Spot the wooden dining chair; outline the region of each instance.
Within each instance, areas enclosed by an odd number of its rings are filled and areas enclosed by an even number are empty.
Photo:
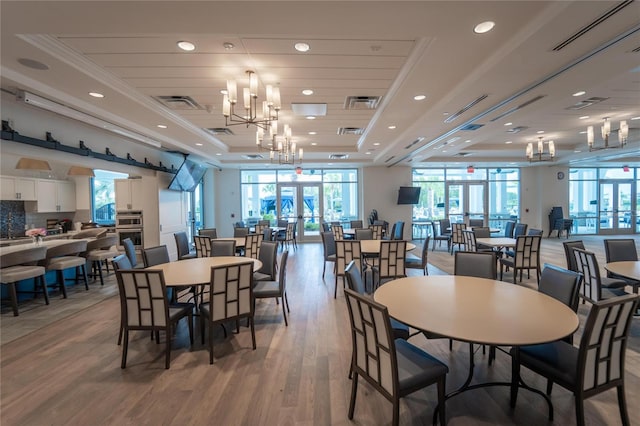
[[[170,369],[171,351],[171,339],[173,335],[174,326],[180,319],[187,317],[191,345],[193,345],[193,311],[194,305],[190,303],[169,306],[164,276],[161,270],[130,270],[117,269],[116,273],[121,305],[121,325],[123,329],[123,347],[121,369],[126,368],[129,339],[129,332],[135,330],[144,330],[154,332],[159,336],[159,331],[164,331],[166,340],[165,351],[165,368]]]
[[[323,266],[323,271],[322,275],[323,281],[325,276],[326,264],[328,262],[334,262],[334,268],[335,270],[336,254],[336,246],[334,237],[333,232],[329,231],[327,232],[321,232],[321,237],[323,245],[323,259],[324,257]]]
[[[279,298],[282,299],[282,309],[285,325],[288,326],[287,312],[290,312],[288,299],[286,289],[286,273],[287,261],[289,252],[286,249],[280,256],[278,280],[266,280],[255,282],[253,288],[254,300],[256,299],[275,298],[277,302]]]
[[[337,298],[338,278],[342,276],[343,282],[343,287],[346,287],[345,269],[351,261],[355,261],[359,269],[362,269],[362,257],[361,244],[359,240],[335,240],[336,252],[335,275],[335,283],[334,298]]]
[[[540,246],[542,237],[538,235],[530,236],[525,236],[521,235],[516,238],[515,253],[514,257],[499,258],[500,268],[500,280],[502,280],[504,268],[512,269],[513,273],[513,283],[516,283],[518,270],[520,273],[520,281],[522,283],[523,271],[526,270],[529,278],[530,270],[536,270],[536,282],[539,283],[541,270],[540,265]]]
[[[405,260],[407,242],[402,240],[384,240],[380,242],[380,250],[376,266],[372,267],[373,272],[374,290],[380,286],[385,281],[399,278],[406,277]]]
[[[169,263],[170,259],[168,249],[166,245],[161,245],[159,246],[151,247],[143,249],[142,253],[143,257],[144,266],[146,268],[164,263]]]
[[[263,238],[263,235],[257,233],[255,234],[248,234],[245,238],[244,256],[249,258],[253,258],[257,259]]]
[[[638,261],[638,257],[635,240],[630,238],[626,238],[624,239],[604,239],[605,257],[607,263],[623,261]],[[640,281],[632,279],[627,277],[623,277],[607,271],[607,277],[609,278],[620,279],[627,282],[628,285],[632,287],[634,293],[638,293],[640,286]]]
[[[576,260],[577,271],[583,275],[583,284],[581,288],[580,297],[585,301],[591,303],[625,294],[624,288],[627,284],[625,280],[605,277],[601,277],[600,268],[595,253],[577,248],[573,248],[573,252]]]
[[[178,260],[181,260],[195,258],[197,257],[197,253],[191,250],[188,238],[186,232],[182,231],[174,233],[175,244],[176,242],[177,254]]]
[[[212,239],[208,236],[197,235],[193,237],[195,247],[196,251],[196,258],[208,257],[212,256],[211,255],[211,247]]]
[[[348,418],[352,420],[354,416],[359,377],[363,378],[393,404],[393,415],[392,426],[398,426],[400,417],[400,398],[408,395],[433,384],[437,384],[438,402],[438,415],[441,425],[446,424],[445,411],[445,391],[448,366],[421,349],[402,339],[394,339],[387,308],[368,297],[346,288],[345,293],[351,326],[352,344],[352,360],[351,365],[352,379],[352,387],[348,413]]]

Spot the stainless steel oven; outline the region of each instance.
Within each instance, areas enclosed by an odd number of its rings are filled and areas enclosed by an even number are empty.
[[[127,238],[131,239],[136,249],[136,250],[140,250],[144,247],[143,234],[143,228],[128,228],[126,229],[117,229],[118,241],[118,246],[123,246],[123,241]]]
[[[120,211],[116,213],[116,229],[132,229],[143,228],[143,216],[141,211]]]

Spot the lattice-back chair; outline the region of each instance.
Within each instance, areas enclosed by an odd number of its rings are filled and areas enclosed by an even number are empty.
[[[211,257],[211,238],[207,236],[202,236],[198,235],[193,237],[196,250],[196,255],[198,258],[207,257]]]
[[[256,224],[254,228],[256,228],[255,229],[254,233],[263,235],[264,229],[269,227],[267,226],[269,225],[264,225]]]
[[[373,231],[370,229],[355,229],[355,239],[360,240],[373,240]]]
[[[399,278],[406,277],[405,263],[406,249],[407,242],[402,240],[385,240],[380,242],[380,252],[377,264],[377,266],[373,268],[374,282],[377,289],[384,281]]]
[[[258,259],[258,256],[261,245],[262,244],[263,236],[262,234],[248,234],[245,238],[245,245],[244,256],[250,258]]]
[[[352,388],[348,414],[348,419],[353,419],[359,378],[363,378],[393,404],[393,415],[392,426],[398,426],[400,413],[400,398],[437,382],[438,394],[438,415],[441,425],[446,424],[445,411],[445,393],[447,366],[429,354],[405,340],[395,339],[391,329],[387,308],[367,297],[345,288],[345,293],[350,320],[353,352],[351,369],[352,373]]]
[[[336,246],[334,237],[332,231],[326,232],[321,232],[321,236],[323,245],[323,255],[324,259],[323,264],[323,271],[322,276],[324,280],[326,267],[326,262],[334,262],[334,268],[335,270],[336,254]]]
[[[204,228],[199,230],[198,231],[198,235],[203,236],[207,236],[212,239],[217,239],[217,229],[215,228]]]
[[[462,231],[466,229],[466,223],[452,223],[452,237],[450,251],[452,255],[455,247],[457,245],[459,249],[464,246],[465,241],[464,240],[464,236]]]
[[[255,332],[254,328],[253,261],[233,265],[218,267],[212,267],[211,272],[209,301],[200,305],[200,322],[202,343],[205,344],[205,322],[208,326],[209,336],[209,346],[210,364],[214,363],[213,344],[214,339],[213,332],[213,326],[235,320],[237,321],[243,318],[248,318],[251,331],[253,349],[256,350]]]
[[[344,231],[342,226],[333,224],[331,226],[331,231],[333,234],[336,241],[340,240],[344,240]]]
[[[129,335],[129,330],[147,330],[152,332],[165,331],[166,344],[165,351],[165,368],[169,369],[170,365],[171,339],[173,335],[173,325],[186,315],[188,319],[189,333],[191,344],[193,344],[193,304],[187,303],[169,306],[166,295],[166,287],[163,272],[159,270],[126,270],[118,269],[116,273],[121,303],[121,323],[124,335],[121,369],[126,367]]]
[[[294,248],[297,249],[297,244],[295,236],[296,223],[287,223],[285,231],[283,235],[278,235],[278,241],[281,241],[288,249],[290,244],[292,243]]]
[[[264,220],[259,220],[257,224],[258,226],[269,227],[270,225],[270,220],[266,220],[262,219]]]
[[[343,288],[345,285],[345,269],[351,261],[355,261],[359,269],[362,270],[362,258],[361,245],[359,240],[335,240],[336,251],[335,282],[334,298],[337,298],[338,277],[342,277],[343,281]]]
[[[523,271],[527,270],[528,278],[530,278],[530,270],[536,270],[536,281],[538,284],[541,272],[540,257],[540,250],[541,236],[520,236],[516,238],[515,255],[513,258],[508,257],[499,259],[500,265],[500,280],[502,280],[503,272],[505,267],[513,269],[513,283],[516,283],[516,277],[519,270],[520,272],[520,282],[522,282]]]
[[[464,229],[462,232],[464,241],[464,245],[465,251],[470,252],[474,252],[478,251],[477,248],[476,240],[474,231],[470,229]]]
[[[583,283],[580,294],[581,298],[591,303],[625,294],[624,287],[628,284],[623,280],[618,280],[613,278],[601,277],[600,270],[596,256],[593,252],[577,248],[573,248],[574,257],[575,256],[577,271],[583,275]]]
[[[39,287],[41,289],[47,306],[49,302],[45,273],[45,267],[37,264],[46,258],[47,247],[35,247],[15,252],[6,253],[0,256],[0,283],[7,285],[14,316],[19,316],[18,305],[18,292],[16,287],[16,283],[22,280],[34,278],[34,294]]]
[[[383,239],[384,229],[383,225],[370,225],[369,228],[372,232],[372,239],[379,240]]]
[[[622,425],[631,425],[627,410],[624,384],[626,351],[633,313],[638,304],[638,295],[625,295],[596,303],[592,306],[586,321],[579,347],[563,341],[557,341],[545,344],[516,347],[512,349],[511,407],[515,407],[519,386],[521,365],[574,393],[577,426],[585,425],[584,400],[613,388],[617,390],[618,402]],[[550,404],[549,419],[552,420],[552,409]]]
[[[576,263],[576,259],[573,250],[574,248],[585,249],[585,247],[582,240],[572,240],[563,242],[564,251],[566,260],[567,268],[572,271],[578,271]]]

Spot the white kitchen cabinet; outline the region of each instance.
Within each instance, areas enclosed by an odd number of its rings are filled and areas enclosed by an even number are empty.
[[[76,207],[75,198],[75,186],[73,182],[67,181],[46,180],[42,179],[37,181],[37,199],[36,212],[40,213],[51,212],[70,212],[75,211]]]
[[[36,190],[36,179],[7,176],[0,176],[0,189],[1,187],[0,199],[5,200],[34,201],[37,199]]]
[[[142,179],[115,179],[115,197],[116,211],[138,210],[142,211],[145,207],[145,201],[146,197],[144,191]]]

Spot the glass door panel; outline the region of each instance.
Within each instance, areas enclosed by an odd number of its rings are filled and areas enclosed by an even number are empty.
[[[446,190],[447,200],[446,205],[448,210],[447,214],[452,223],[459,222],[463,222],[468,223],[468,219],[481,219],[486,222],[487,200],[486,195],[486,183],[482,182],[456,182],[454,183],[447,183],[447,192]]]
[[[311,183],[290,183],[286,184],[278,184],[277,198],[278,214],[278,219],[290,222],[296,222],[296,237],[298,241],[319,241],[320,237],[320,225],[323,214],[322,198],[322,185]]]
[[[485,196],[486,192],[486,184],[482,183],[469,183],[467,192],[468,198],[466,205],[465,216],[469,219],[481,219],[486,224],[485,218],[487,201]]]
[[[447,212],[444,217],[448,217],[452,223],[462,222],[464,218],[463,213],[466,185],[457,183],[455,184],[447,184],[447,203],[446,201]]]
[[[632,207],[632,200],[635,200],[634,187],[632,181],[600,181],[599,196],[599,232],[602,234],[628,234],[633,232],[635,217]]]

